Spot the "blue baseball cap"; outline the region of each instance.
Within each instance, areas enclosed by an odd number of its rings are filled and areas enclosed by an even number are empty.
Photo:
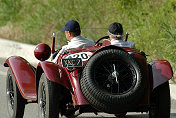
[[[68,22],[64,25],[66,26],[62,28],[62,31],[66,31],[73,32],[80,31],[80,26],[78,22],[74,20],[69,20],[71,21],[66,21]]]

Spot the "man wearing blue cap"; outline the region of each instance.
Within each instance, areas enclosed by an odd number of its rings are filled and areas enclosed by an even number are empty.
[[[53,61],[53,62],[57,62],[57,60],[60,54],[63,54],[66,50],[74,48],[80,48],[84,47],[93,46],[95,45],[94,41],[90,40],[91,39],[84,38],[80,35],[81,33],[80,26],[78,22],[74,20],[72,20],[68,21],[65,25],[66,26],[62,28],[62,31],[65,31],[65,35],[68,41],[68,44],[62,47],[62,48],[56,56]]]

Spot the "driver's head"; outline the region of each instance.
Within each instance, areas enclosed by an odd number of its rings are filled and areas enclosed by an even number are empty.
[[[108,33],[111,39],[112,38],[122,38],[123,36],[123,28],[121,24],[116,22],[115,22],[111,24],[110,25],[108,28]]]
[[[66,31],[64,32],[69,33],[70,36],[71,34],[71,37],[75,37],[80,35],[81,33],[80,26],[78,22],[74,20],[69,20],[71,21],[67,21],[65,25],[66,26],[62,28],[62,31]],[[66,36],[67,38],[67,35]]]

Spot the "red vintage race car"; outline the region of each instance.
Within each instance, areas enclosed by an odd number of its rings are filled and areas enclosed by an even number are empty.
[[[102,43],[98,42],[107,37],[102,37],[97,41],[95,46],[73,49],[71,49],[59,56],[57,63],[46,61],[50,56],[51,52],[51,48],[46,44],[38,44],[34,51],[36,58],[40,60],[36,68],[28,63],[24,58],[17,56],[13,56],[7,59],[4,64],[5,67],[9,67],[7,74],[6,85],[8,109],[10,118],[22,118],[24,113],[25,104],[32,103],[38,103],[39,115],[40,118],[59,118],[60,115],[64,115],[69,118],[73,118],[83,113],[92,112],[96,114],[99,112],[103,112],[113,114],[117,117],[124,117],[127,112],[149,112],[149,118],[170,118],[170,92],[168,80],[173,76],[172,68],[167,60],[159,60],[148,63],[147,61],[146,54],[140,50],[110,45],[106,40]],[[55,53],[55,38],[53,36],[52,53]]]

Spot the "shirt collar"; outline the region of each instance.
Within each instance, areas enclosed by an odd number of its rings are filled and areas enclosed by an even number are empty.
[[[111,39],[111,42],[115,42],[113,41],[120,42],[124,40],[119,39]]]

